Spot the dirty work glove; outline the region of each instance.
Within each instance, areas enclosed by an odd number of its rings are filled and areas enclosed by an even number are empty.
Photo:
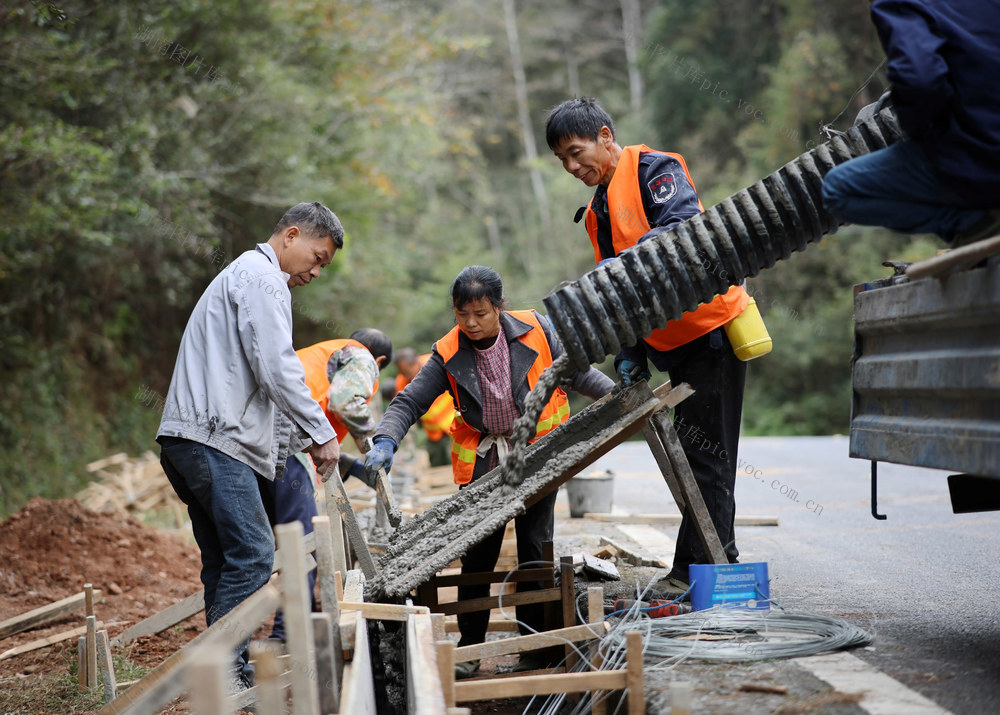
[[[351,465],[346,472],[347,476],[352,476],[366,483],[368,483],[364,468],[364,462],[359,459],[354,459]]]
[[[618,364],[617,371],[623,386],[628,387],[638,382],[647,380],[652,376],[647,366],[629,359],[624,359]]]
[[[393,460],[396,443],[389,437],[379,437],[374,440],[373,446],[367,453],[364,465],[365,482],[371,487],[375,487],[378,470],[385,469],[388,474]]]

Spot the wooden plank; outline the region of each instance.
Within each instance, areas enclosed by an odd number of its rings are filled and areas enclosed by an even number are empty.
[[[940,254],[924,260],[910,264],[906,269],[906,275],[911,281],[930,276],[943,276],[959,270],[963,270],[972,266],[989,256],[1000,252],[1000,235],[948,250]]]
[[[251,657],[255,665],[255,689],[256,711],[262,715],[280,715],[284,713],[285,697],[280,679],[282,671],[277,657],[271,650],[262,644],[256,642],[251,644]]]
[[[642,428],[643,434],[661,474],[669,489],[676,505],[682,514],[686,508],[686,502],[682,490],[681,490],[670,459],[660,439],[650,421],[648,419]]]
[[[82,636],[86,634],[87,626],[85,625],[68,631],[38,639],[7,650],[0,654],[0,661],[25,653],[40,649],[51,645]],[[101,628],[105,625],[101,622],[98,622],[96,627]]]
[[[112,646],[121,647],[138,638],[156,634],[193,616],[204,610],[204,589],[193,593],[163,610],[152,615],[127,629],[112,639]],[[304,537],[304,546],[307,553],[315,551],[315,533],[310,533]],[[281,555],[276,550],[272,568],[272,574],[281,568]]]
[[[118,682],[115,676],[115,667],[114,660],[111,656],[111,641],[108,640],[108,632],[102,628],[101,630],[97,631],[97,659],[100,665],[101,673],[101,682],[104,686],[104,702],[109,702],[118,697]]]
[[[604,636],[610,628],[604,623],[581,625],[517,637],[501,639],[457,648],[454,655],[457,662],[494,657],[565,645],[567,641],[574,643],[595,640]]]
[[[311,598],[307,591],[307,570],[304,563],[305,555],[303,544],[303,525],[298,521],[275,526],[275,534],[279,549],[285,555],[280,573],[283,596],[283,608],[286,633],[286,647],[291,660],[291,683],[296,715],[319,715],[319,697],[317,684],[310,676],[315,658],[315,646],[311,618]]]
[[[345,601],[339,604],[341,611],[360,611],[366,619],[375,620],[407,621],[409,615],[418,614],[430,614],[430,609],[425,606],[419,606],[395,604],[356,602]]]
[[[487,632],[516,632],[519,630],[516,622],[505,618],[491,618],[488,624]],[[445,624],[446,633],[456,633],[460,631],[456,620],[447,620]]]
[[[464,702],[500,698],[511,698],[541,695],[584,692],[596,690],[614,690],[626,688],[626,670],[609,670],[604,671],[581,673],[564,673],[522,676],[490,680],[465,680],[454,684],[456,702]]]
[[[629,514],[605,513],[596,513],[586,512],[583,517],[605,523],[624,524],[673,525],[680,525],[682,514],[645,513]],[[735,526],[780,526],[779,517],[768,515],[735,515]]]
[[[274,585],[268,583],[235,608],[193,639],[183,648],[175,652],[142,679],[130,687],[124,694],[107,704],[99,711],[101,715],[111,715],[115,713],[155,713],[169,702],[183,693],[186,686],[183,671],[191,654],[201,646],[218,644],[230,651],[250,637],[259,624],[271,616],[280,603],[282,597]]]
[[[376,715],[376,705],[374,687],[374,678],[372,670],[367,628],[363,617],[360,612],[345,612],[341,618],[352,618],[355,637],[353,644],[355,656],[349,666],[345,666],[344,679],[341,695],[341,712],[356,715]]]
[[[433,626],[430,613],[410,614],[406,621],[406,670],[407,712],[417,715],[445,715],[447,708],[444,696],[440,672],[438,668]]]
[[[325,486],[328,503],[334,503],[339,511],[350,538],[350,542],[355,552],[362,570],[367,578],[374,578],[377,574],[377,569],[370,553],[364,536],[351,505],[342,480],[338,472],[334,470]]]
[[[112,466],[126,462],[128,460],[128,456],[125,452],[120,452],[90,463],[85,466],[88,473],[92,473],[110,466]]]
[[[353,656],[353,646],[356,636],[354,630],[356,626],[358,612],[340,612],[339,628],[341,633],[342,650],[345,660],[351,660]],[[364,576],[360,570],[347,571],[347,578],[343,588],[343,600],[349,600],[353,602],[363,602]]]
[[[97,651],[97,633],[96,618],[93,614],[86,617],[86,644],[87,648],[86,657],[86,680],[88,688],[92,691],[96,689],[98,685],[98,675],[99,669]]]
[[[327,515],[313,517],[314,532],[316,539],[317,575],[320,593],[320,600],[322,611],[330,616],[331,622],[330,640],[333,657],[333,671],[336,681],[337,698],[339,702],[339,685],[344,663],[344,657],[339,624],[340,616],[337,573],[335,565],[334,545],[330,520]],[[340,530],[339,521],[336,530]]]
[[[28,630],[38,627],[68,614],[86,607],[86,596],[84,592],[76,594],[40,607],[0,622],[0,639]],[[103,598],[103,593],[95,588],[93,592],[93,603],[100,602]]]
[[[587,619],[589,624],[603,624],[609,628],[611,627],[604,621],[603,587],[599,586],[588,587],[587,594]],[[601,691],[592,693],[591,702],[591,715],[606,715],[607,709],[607,703]],[[594,648],[591,655],[590,662],[591,670],[600,670],[604,660],[599,648]]]
[[[455,586],[476,585],[506,582],[511,583],[522,581],[542,581],[550,578],[553,568],[547,567],[544,568],[519,569],[515,571],[505,571],[477,572],[465,574],[452,574],[436,576],[432,583],[439,588]]]
[[[489,596],[451,603],[439,604],[436,611],[447,615],[495,608],[499,607],[500,596]],[[504,607],[551,601],[557,601],[562,597],[561,588],[553,588],[506,595],[502,597]]]
[[[455,643],[449,640],[440,640],[436,642],[436,650],[437,660],[444,699],[447,707],[454,707],[455,703],[455,681],[454,664],[455,666],[454,653],[456,648]]]
[[[85,635],[78,638],[77,661],[77,690],[84,693],[87,689],[86,680],[86,654],[87,648]],[[82,629],[86,632],[86,625]]]
[[[228,698],[231,654],[223,647],[218,644],[202,648],[191,655],[190,665],[186,670],[186,678],[190,695],[191,712],[196,713],[218,713],[222,715],[229,715],[234,711]]]
[[[629,715],[643,715],[646,711],[645,703],[643,665],[642,640],[639,631],[628,631],[626,635],[626,656],[627,662],[625,687],[628,692],[628,709]]]
[[[336,668],[334,642],[333,634],[336,630],[339,634],[339,627],[334,630],[332,616],[328,613],[311,613],[316,656],[315,661],[315,672],[318,688],[320,712],[325,713],[334,713],[339,711],[340,678]],[[339,640],[336,645],[336,650],[340,650]]]
[[[560,585],[562,608],[562,621],[564,629],[577,624],[575,584],[575,574],[572,556],[562,556],[560,560]],[[565,665],[567,670],[573,670],[579,659],[574,648],[570,644],[565,644]]]
[[[711,558],[713,563],[728,563],[722,543],[705,505],[704,500],[698,487],[685,454],[666,410],[662,410],[655,413],[649,418],[649,422],[668,456],[680,490],[693,520],[696,532],[702,542],[706,554]]]

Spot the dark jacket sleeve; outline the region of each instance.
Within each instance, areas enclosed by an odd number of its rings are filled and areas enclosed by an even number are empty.
[[[945,41],[928,9],[914,0],[875,0],[871,6],[871,16],[888,59],[887,74],[892,87],[893,103],[901,126],[911,138],[917,139],[925,135],[940,118],[947,113],[954,94],[947,64],[942,52]]]
[[[666,154],[645,152],[641,155],[637,174],[647,221],[651,228],[657,228],[661,231],[670,229],[701,212],[695,190],[689,181],[683,167],[677,159]],[[640,242],[650,235],[640,237]]]
[[[426,412],[437,397],[446,391],[450,392],[450,386],[443,360],[435,350],[431,356],[412,381],[394,397],[387,407],[384,415],[376,430],[375,437],[390,437],[398,445],[413,424]]]
[[[572,390],[592,399],[598,399],[611,392],[614,386],[614,381],[592,366],[585,372],[574,371],[569,377],[565,384]],[[559,340],[555,335],[547,318],[536,313],[548,343],[554,360],[561,356],[563,352]]]

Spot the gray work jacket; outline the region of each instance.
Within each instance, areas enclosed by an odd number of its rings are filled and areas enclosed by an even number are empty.
[[[308,446],[309,440],[321,444],[335,438],[335,432],[305,383],[304,369],[293,348],[291,298],[287,282],[290,276],[281,270],[273,248],[265,243],[241,255],[215,277],[196,304],[183,333],[157,436],[179,437],[206,444],[246,464],[257,473],[271,480],[280,474],[288,455]]]

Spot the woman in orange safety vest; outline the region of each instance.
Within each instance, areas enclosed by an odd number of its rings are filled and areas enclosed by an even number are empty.
[[[513,421],[523,413],[525,399],[542,373],[563,352],[546,319],[534,311],[505,311],[501,277],[492,268],[471,265],[462,270],[450,288],[457,325],[436,343],[430,358],[410,384],[388,406],[374,438],[375,447],[367,454],[365,471],[389,467],[397,444],[443,390],[450,394],[457,414],[451,428],[453,476],[457,484],[465,486],[499,465],[508,448]],[[552,492],[515,519],[519,564],[542,560],[542,543],[552,538],[556,492]],[[503,537],[502,527],[463,555],[462,573],[492,571],[496,564]],[[614,382],[595,368],[570,376],[567,387],[596,400],[611,391]],[[569,418],[569,408],[565,392],[558,388],[547,404],[536,426],[536,440]],[[460,646],[484,642],[490,612],[459,614]],[[516,607],[522,634],[541,629],[542,610],[539,604]],[[459,587],[459,600],[489,596],[489,585]],[[471,675],[479,661],[458,664],[455,671],[460,677]],[[542,664],[524,657],[518,669],[532,669]],[[541,588],[539,582],[519,582],[518,591]]]

